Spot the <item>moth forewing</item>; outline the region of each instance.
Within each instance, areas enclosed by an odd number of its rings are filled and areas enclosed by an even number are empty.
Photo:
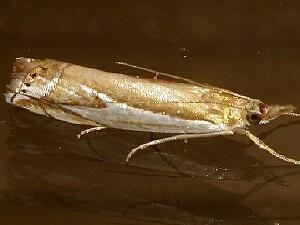
[[[223,89],[204,84],[199,84],[190,80],[171,75],[169,77],[182,80],[188,83],[183,83],[146,79],[142,79],[124,74],[112,73],[48,59],[42,60],[23,58],[18,58],[15,64],[11,83],[8,87],[8,91],[6,95],[6,101],[14,105],[25,108],[33,112],[53,117],[71,123],[91,125],[96,127],[82,132],[84,134],[108,127],[129,130],[169,133],[177,133],[178,135],[160,140],[153,141],[140,146],[135,149],[128,155],[128,161],[136,151],[152,145],[174,140],[221,135],[227,135],[235,133],[244,133],[261,148],[270,150],[247,132],[246,127],[252,124],[265,123],[281,115],[293,113],[294,108],[290,107],[269,106],[256,99],[251,98]],[[159,72],[144,68],[133,66],[137,68],[146,70],[159,74]],[[274,155],[286,161],[287,158],[283,158],[269,151]],[[289,161],[295,164],[299,161]]]

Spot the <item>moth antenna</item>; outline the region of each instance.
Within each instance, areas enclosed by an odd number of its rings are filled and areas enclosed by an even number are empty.
[[[122,65],[138,69],[143,70],[148,72],[153,73],[157,76],[158,75],[160,75],[175,79],[185,81],[185,82],[199,86],[200,84],[192,80],[175,75],[172,75],[170,74],[157,71],[147,68],[142,67],[127,63],[118,61],[118,62],[115,63],[121,65]]]
[[[241,95],[240,95],[229,90],[221,88],[217,88],[212,86],[208,84],[202,84],[186,78],[175,75],[170,74],[157,71],[147,68],[142,67],[127,63],[119,61],[115,63],[117,64],[134,68],[146,71],[155,74],[155,79],[157,79],[157,75],[159,75],[171,78],[173,79],[185,81],[187,83],[195,85],[201,87],[210,88],[219,93],[227,93],[237,97],[246,99],[250,99],[251,98]]]
[[[295,164],[296,165],[300,165],[300,161],[287,157],[284,155],[278,153],[273,149],[266,144],[256,136],[247,130],[240,130],[236,133],[244,134],[258,146],[258,147],[267,151],[274,156],[284,161]]]

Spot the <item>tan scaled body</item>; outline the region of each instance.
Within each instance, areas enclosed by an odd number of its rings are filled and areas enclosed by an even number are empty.
[[[134,66],[148,71],[186,81],[188,83],[176,83],[153,79],[143,79],[122,74],[106,72],[99,70],[83,67],[68,63],[51,60],[38,60],[26,58],[18,58],[14,66],[13,78],[6,94],[6,101],[14,105],[25,108],[31,111],[71,123],[91,125],[95,127],[80,133],[83,134],[108,127],[120,129],[167,133],[177,133],[178,135],[150,142],[133,149],[127,157],[127,162],[136,151],[154,145],[173,140],[222,135],[227,135],[237,133],[246,135],[259,146],[277,157],[289,162],[300,164],[298,161],[286,157],[275,152],[247,130],[247,126],[253,124],[264,124],[277,117],[286,114],[300,116],[293,113],[294,106],[269,106],[256,99],[249,98],[224,89],[213,87],[209,85],[201,84],[182,78]]]

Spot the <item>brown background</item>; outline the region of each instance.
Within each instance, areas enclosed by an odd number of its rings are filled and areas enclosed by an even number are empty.
[[[72,125],[38,116],[6,104],[2,97],[0,112],[1,119],[0,128],[0,224],[184,224],[274,224],[295,225],[300,223],[299,169],[278,160],[259,150],[245,139],[238,137],[226,138],[222,137],[194,140],[186,144],[179,142],[158,146],[161,154],[150,151],[137,157],[130,166],[124,165],[124,158],[131,148],[152,138],[150,134],[144,133],[110,130],[88,136],[78,141],[74,136],[84,127]],[[115,65],[115,61],[123,61],[175,74],[235,91],[271,103],[285,104],[290,103],[300,107],[299,87],[300,83],[300,65],[298,60],[300,55],[300,1],[277,1],[243,1],[239,0],[225,1],[151,1],[134,0],[66,1],[40,1],[2,0],[0,4],[0,92],[4,94],[14,58],[22,56],[37,58],[51,58],[106,70],[144,75],[137,71]],[[289,118],[282,118],[265,127],[254,127],[255,132],[273,147],[290,156],[300,159],[299,146],[299,123],[295,122],[289,126],[277,127],[289,122]]]

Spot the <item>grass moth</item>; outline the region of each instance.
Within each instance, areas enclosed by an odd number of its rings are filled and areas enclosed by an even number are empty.
[[[117,73],[112,73],[48,59],[43,60],[26,58],[17,58],[13,67],[12,82],[7,86],[6,101],[11,104],[27,109],[35,113],[44,115],[71,123],[88,125],[93,128],[82,131],[80,136],[96,130],[107,128],[177,134],[172,136],[156,140],[140,145],[129,153],[126,160],[129,161],[135,153],[152,145],[156,145],[170,141],[212,136],[240,134],[245,135],[260,148],[287,162],[300,165],[300,161],[290,158],[278,153],[249,131],[247,128],[252,125],[265,124],[281,115],[300,116],[299,114],[294,113],[295,107],[291,105],[280,106],[266,104],[259,100],[241,95],[228,90],[194,82],[188,79],[124,63],[118,63],[151,72],[157,75],[165,76],[184,82],[171,82],[158,79],[144,79]]]

